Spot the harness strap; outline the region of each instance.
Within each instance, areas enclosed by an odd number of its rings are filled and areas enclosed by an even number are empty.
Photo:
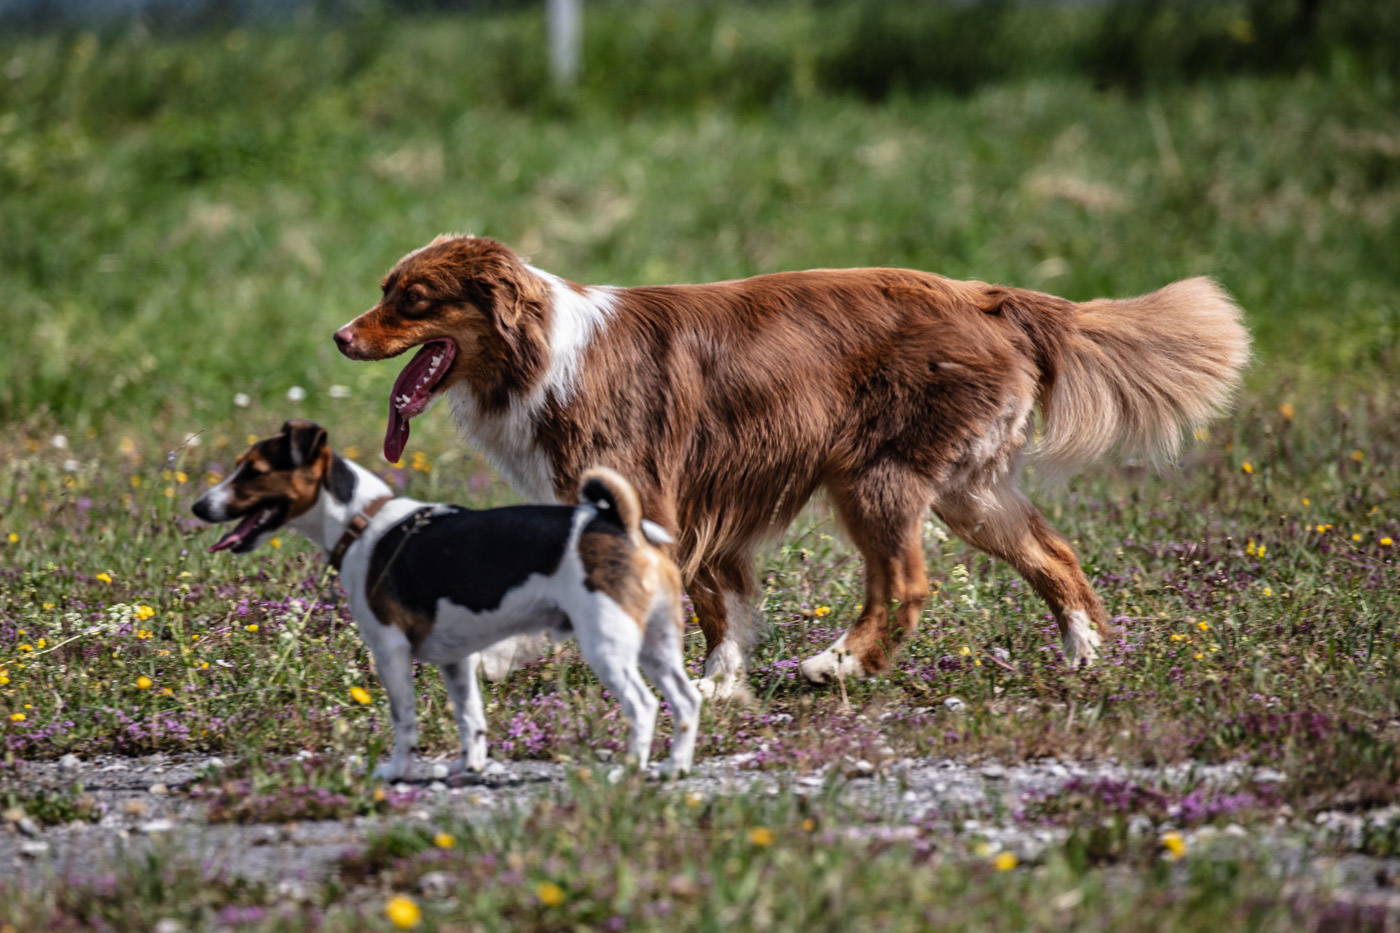
[[[342,535],[329,555],[329,563],[339,572],[345,555],[351,545],[361,537],[373,518],[388,502],[392,501],[393,496],[383,496],[374,500],[360,513],[353,516]]]

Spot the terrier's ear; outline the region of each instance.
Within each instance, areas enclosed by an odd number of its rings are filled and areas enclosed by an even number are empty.
[[[314,422],[298,419],[292,419],[283,424],[282,432],[287,438],[288,448],[293,466],[299,467],[311,462],[317,458],[327,443],[327,433],[324,428]]]

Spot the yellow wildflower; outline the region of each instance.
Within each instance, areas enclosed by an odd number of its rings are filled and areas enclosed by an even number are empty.
[[[1306,507],[1311,505],[1309,497],[1303,497],[1301,501],[1302,501],[1302,505]]]
[[[387,799],[387,793],[383,787],[376,787],[373,792],[372,797],[376,803],[383,802]]]
[[[8,534],[8,539],[9,543],[13,544],[18,543],[19,538],[18,533],[12,532]]]
[[[1208,622],[1202,621],[1197,624],[1198,629],[1204,632],[1210,630],[1210,626]]]
[[[56,603],[47,601],[42,603],[42,608],[47,611],[48,610],[52,610],[56,607]]]
[[[1254,468],[1251,462],[1246,461],[1241,464],[1241,468],[1244,473],[1248,475],[1254,473]]]
[[[275,549],[280,549],[282,543],[279,537],[272,537],[269,542],[271,546]]]
[[[1266,597],[1271,597],[1273,594],[1271,587],[1265,586],[1262,594]]]
[[[182,471],[178,471],[175,475],[176,481],[180,484],[186,484],[188,481],[188,474]]]
[[[536,885],[535,892],[541,902],[550,907],[557,907],[565,901],[565,893],[561,887],[551,881],[543,881]]]
[[[1295,413],[1294,407],[1289,402],[1284,402],[1279,407],[1280,412],[1286,420],[1292,420]]]
[[[357,685],[351,688],[350,692],[353,699],[359,703],[367,705],[371,702],[372,698],[368,691]]]
[[[130,486],[133,488],[139,488],[142,484],[142,476],[139,474],[133,474],[129,480]]]
[[[153,684],[152,680],[148,677],[142,674],[136,681],[136,686],[141,690],[148,690]]]
[[[109,572],[102,572],[96,575],[96,579],[101,582],[108,584],[112,584],[113,579]]]
[[[1017,867],[1019,861],[1016,855],[1009,851],[1003,851],[995,856],[993,863],[994,868],[998,871],[1009,871]]]
[[[135,615],[139,620],[144,621],[152,618],[155,614],[155,610],[148,605],[142,605],[136,606]]]
[[[18,645],[18,647],[21,652],[32,652],[34,649],[32,645],[27,643]]]
[[[820,618],[828,615],[831,611],[829,606],[824,605],[815,608],[813,611],[813,615]]]
[[[251,633],[255,633],[259,631],[259,625],[255,624],[249,624],[245,626],[245,630]]]
[[[47,642],[45,638],[41,638],[36,642],[36,647],[41,650],[47,646]]]
[[[1362,535],[1358,533],[1353,533],[1352,538],[1353,543],[1360,543],[1362,540]]]
[[[1350,459],[1358,463],[1363,461],[1365,456],[1364,452],[1360,449],[1354,449],[1350,455]]]
[[[1389,547],[1393,546],[1393,539],[1388,536],[1380,538],[1379,542],[1381,546],[1385,547]]]
[[[749,831],[748,837],[751,843],[757,846],[767,846],[772,844],[775,838],[773,831],[765,827],[755,827]]]
[[[440,831],[434,835],[434,845],[439,848],[446,849],[454,848],[456,844],[456,839],[452,834]]]
[[[1168,854],[1171,859],[1176,860],[1182,858],[1186,854],[1187,848],[1185,840],[1180,833],[1172,831],[1164,834],[1161,838],[1161,844]]]
[[[703,803],[704,799],[702,794],[692,790],[685,795],[685,801],[687,806],[691,808],[697,808]]]
[[[963,656],[969,656],[973,653],[970,647],[965,645],[960,649],[960,654]]]
[[[10,718],[12,722],[24,722],[27,718],[25,714],[16,712],[16,713],[11,714]]]
[[[422,918],[422,911],[416,901],[405,895],[395,895],[386,902],[385,911],[388,918],[393,925],[399,929],[411,929],[420,925]]]
[[[801,825],[804,831],[810,833],[816,829],[816,823],[815,819],[809,817],[804,819]]]

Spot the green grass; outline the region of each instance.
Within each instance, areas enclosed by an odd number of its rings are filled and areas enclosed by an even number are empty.
[[[754,768],[814,768],[932,753],[1012,761],[1052,755],[1151,763],[1243,759],[1286,772],[1278,796],[1222,818],[1254,824],[1394,801],[1400,781],[1400,734],[1396,734],[1400,423],[1400,118],[1385,69],[1316,66],[1107,87],[1068,64],[1005,73],[952,92],[892,93],[876,104],[832,82],[839,45],[860,30],[821,30],[825,7],[643,7],[621,32],[611,7],[589,17],[593,69],[573,100],[544,91],[534,16],[408,18],[178,37],[74,34],[0,38],[0,636],[0,729],[9,757],[209,750],[262,762],[307,747],[338,757],[386,742],[382,695],[320,558],[291,536],[251,557],[205,554],[214,536],[187,516],[193,498],[256,435],[303,415],[413,495],[483,505],[515,500],[439,413],[415,425],[416,463],[391,472],[377,454],[393,366],[348,363],[333,350],[331,331],[374,300],[379,278],[401,254],[446,230],[493,234],[575,281],[630,284],[705,280],[811,266],[890,264],[1034,287],[1076,298],[1139,293],[1186,275],[1214,274],[1245,306],[1257,349],[1238,408],[1163,476],[1105,463],[1041,502],[1075,545],[1127,641],[1093,671],[1065,670],[1044,607],[1009,570],[928,529],[930,572],[938,586],[920,632],[890,675],[833,692],[798,685],[791,663],[827,645],[863,598],[859,561],[821,509],[802,519],[761,567],[772,634],[754,660],[755,708],[709,707],[699,756],[755,752]],[[635,855],[648,884],[714,863],[717,894],[675,902],[685,925],[706,927],[798,915],[814,902],[832,919],[884,911],[890,926],[1055,925],[1047,898],[1082,890],[1075,926],[1119,928],[1148,901],[1165,927],[1219,928],[1280,893],[1255,855],[1171,873],[1131,846],[1073,845],[1009,876],[953,860],[929,870],[905,843],[847,850],[791,831],[729,878],[724,869],[754,825],[793,827],[795,800],[712,802],[712,830],[675,798],[638,789],[686,843],[681,857],[653,845]],[[573,790],[579,806],[528,846],[529,818],[455,831],[481,852],[521,850],[523,881],[452,922],[548,929],[622,914],[647,927],[567,846],[570,832],[629,839],[612,792]],[[621,717],[570,647],[488,691],[493,756],[579,759],[624,746]],[[15,917],[106,917],[118,928],[153,924],[153,908],[188,895],[191,913],[273,897],[166,862],[126,868],[149,897],[129,907],[79,884],[64,903],[27,894]],[[378,804],[351,777],[258,766],[243,776],[263,794],[298,785],[343,795],[350,813]],[[455,740],[435,676],[420,707],[427,751],[448,752]],[[1257,929],[1322,922],[1319,902],[1292,900],[1259,917]],[[328,888],[333,929],[380,907]],[[550,877],[565,886],[568,906],[545,911],[530,885]],[[1093,791],[1052,813],[1109,816]],[[710,41],[667,46],[655,37],[697,26]],[[1040,35],[1024,10],[998,28]],[[1053,21],[1075,42],[1095,23]],[[1390,852],[1393,826],[1366,844]],[[854,900],[821,900],[844,883]],[[6,800],[48,800],[16,788]]]

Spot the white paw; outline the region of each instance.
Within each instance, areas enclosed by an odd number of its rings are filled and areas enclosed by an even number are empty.
[[[752,700],[753,696],[743,674],[731,674],[700,678],[691,682],[705,701],[725,701],[734,700],[747,701]]]
[[[1068,662],[1072,665],[1081,659],[1089,666],[1099,657],[1099,650],[1104,640],[1085,612],[1081,610],[1072,610],[1067,613],[1070,623],[1068,632],[1062,645]]]
[[[862,677],[865,672],[862,664],[854,655],[845,648],[846,636],[844,633],[833,645],[824,651],[802,662],[799,666],[799,671],[806,680],[815,684],[825,684],[840,680],[855,679]]]
[[[471,744],[471,746],[463,755],[460,762],[462,768],[467,771],[476,772],[481,772],[485,769],[487,762],[487,745],[483,735]]]

